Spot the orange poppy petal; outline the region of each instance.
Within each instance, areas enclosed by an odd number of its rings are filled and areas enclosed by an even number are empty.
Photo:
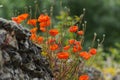
[[[69,29],[70,32],[76,32],[78,30],[78,26],[71,26]]]
[[[49,33],[51,36],[55,36],[59,33],[57,29],[51,29],[50,31],[49,29]]]
[[[69,57],[69,53],[67,52],[59,52],[57,55],[58,58],[61,59],[68,59]]]
[[[81,75],[79,78],[79,80],[89,80],[89,76],[87,75]]]
[[[37,19],[31,19],[27,21],[27,24],[34,26],[36,26]]]
[[[91,48],[89,51],[90,54],[95,55],[97,52],[98,51],[94,48]]]

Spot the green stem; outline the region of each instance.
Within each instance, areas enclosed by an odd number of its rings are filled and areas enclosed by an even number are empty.
[[[76,68],[77,68],[79,64],[79,60],[77,60],[75,67],[74,69],[73,67],[73,72],[72,70],[70,77],[66,80],[73,80],[73,78],[72,78],[76,73]]]

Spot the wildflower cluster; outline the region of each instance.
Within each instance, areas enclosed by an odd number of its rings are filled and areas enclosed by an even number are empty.
[[[26,19],[27,19],[27,24],[32,26],[32,28],[30,30],[31,34],[30,38],[34,43],[39,44],[41,45],[43,50],[42,54],[49,59],[50,65],[54,75],[55,80],[69,80],[70,78],[74,78],[74,80],[89,80],[89,76],[87,73],[83,72],[82,74],[78,74],[81,70],[84,71],[84,66],[80,65],[84,62],[85,62],[96,55],[98,49],[92,46],[91,46],[88,51],[84,50],[83,47],[84,38],[86,25],[86,21],[85,24],[84,22],[82,28],[78,25],[81,24],[82,20],[84,14],[81,15],[78,21],[77,19],[76,22],[73,22],[71,19],[71,24],[67,25],[67,26],[67,28],[63,29],[66,25],[61,25],[62,27],[62,29],[57,27],[51,26],[53,27],[50,27],[52,23],[51,22],[51,17],[46,14],[40,14],[38,18],[36,19],[28,19],[28,18],[30,15],[26,13],[25,13],[13,18],[12,19],[12,20],[19,24]],[[67,38],[66,37],[65,38],[66,34],[71,34],[74,36]],[[78,39],[73,37],[77,35],[79,37]],[[96,35],[94,38],[93,44],[95,40]],[[39,25],[39,26],[37,25],[38,23]],[[77,21],[77,25],[76,23]],[[38,34],[39,33],[41,34]],[[68,36],[70,35],[67,35]],[[67,43],[64,43],[65,42]]]

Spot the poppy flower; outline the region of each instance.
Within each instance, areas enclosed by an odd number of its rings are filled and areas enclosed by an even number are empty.
[[[70,32],[76,32],[78,30],[78,26],[71,26],[69,29]]]
[[[73,50],[73,52],[78,52],[78,50],[74,45]]]
[[[41,14],[38,18],[38,22],[40,22],[39,26],[40,24],[40,27],[45,27],[50,26],[51,20],[50,22],[50,17],[47,15]]]
[[[86,60],[89,60],[87,59],[91,58],[91,54],[90,54],[85,51],[82,52],[81,51],[79,55]]]
[[[91,58],[91,54],[87,53],[89,54],[87,54],[84,56],[82,57],[86,60],[87,60]]]
[[[36,33],[37,32],[37,28],[33,28],[29,31],[32,33]]]
[[[50,26],[51,22],[49,19],[46,23],[46,26]]]
[[[43,19],[43,21],[49,21],[50,19],[51,18],[47,15],[45,15]]]
[[[79,51],[82,50],[82,46],[80,45],[78,45],[77,48]]]
[[[38,22],[44,22],[43,17],[44,19],[44,14],[41,14],[38,18]]]
[[[82,48],[80,45],[76,45],[74,46],[73,47],[73,52],[77,52],[83,49]]]
[[[40,44],[43,42],[44,38],[42,36],[38,36],[37,39],[37,43]]]
[[[18,24],[19,24],[23,21],[18,17],[12,17],[12,21],[14,21]]]
[[[44,27],[45,28],[47,24],[45,23],[47,22],[42,22],[38,25],[40,25],[40,27]]]
[[[30,14],[25,13],[23,14],[22,14],[18,16],[21,20],[25,20],[29,15]]]
[[[89,80],[89,76],[87,75],[81,75],[79,78],[79,80]]]
[[[12,17],[12,20],[19,24],[29,16],[29,14],[25,13],[20,15],[19,15],[16,17]]]
[[[85,54],[89,54],[85,51],[81,51],[83,52],[80,52],[80,55],[81,57],[87,55]]]
[[[68,50],[70,47],[70,45],[68,45],[64,47],[64,50]]]
[[[54,44],[50,45],[50,50],[52,50],[53,51],[58,49],[58,45],[57,44]]]
[[[47,15],[41,14],[38,18],[38,22],[40,22],[39,26],[40,24],[40,27],[45,27],[50,26],[51,20],[50,22],[50,17]]]
[[[74,39],[70,39],[69,42],[69,44],[74,44],[75,40]]]
[[[91,48],[89,51],[90,54],[95,55],[97,52],[98,51],[94,48]]]
[[[36,41],[37,37],[38,36],[34,33],[32,33],[30,37],[31,40]]]
[[[46,28],[42,27],[40,27],[40,29],[42,32],[46,32]]]
[[[50,31],[49,29],[49,33],[51,36],[55,36],[59,33],[57,29],[51,29]]]
[[[80,42],[75,40],[74,44],[77,45],[81,45],[81,43]]]
[[[80,35],[80,36],[84,35],[84,31],[82,30],[81,30],[76,33]]]
[[[58,58],[61,59],[68,59],[69,57],[69,53],[67,52],[59,52],[57,55]]]
[[[37,19],[31,19],[27,21],[27,24],[34,26],[36,26]]]
[[[38,22],[46,22],[50,20],[50,17],[47,15],[41,14],[38,18]]]

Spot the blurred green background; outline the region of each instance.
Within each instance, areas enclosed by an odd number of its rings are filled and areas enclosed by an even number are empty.
[[[103,53],[101,59],[107,61],[107,59],[108,57],[112,59],[112,62],[114,62],[118,64],[120,64],[120,28],[120,0],[0,0],[0,17],[6,18],[7,19],[11,19],[11,17],[20,13],[24,13],[26,9],[26,11],[30,12],[30,6],[32,9],[32,15],[34,16],[35,7],[35,3],[37,2],[39,9],[38,15],[39,14],[45,11],[49,13],[50,11],[50,7],[53,6],[53,17],[55,20],[55,16],[58,15],[59,15],[60,10],[64,9],[66,7],[70,9],[69,15],[71,16],[75,15],[79,16],[82,12],[84,7],[86,10],[85,20],[87,21],[87,30],[85,43],[88,44],[90,44],[91,39],[92,41],[93,34],[95,31],[98,35],[98,38],[101,39],[102,39],[102,35],[105,34],[106,36],[105,40],[103,44],[102,51],[101,53]]]

